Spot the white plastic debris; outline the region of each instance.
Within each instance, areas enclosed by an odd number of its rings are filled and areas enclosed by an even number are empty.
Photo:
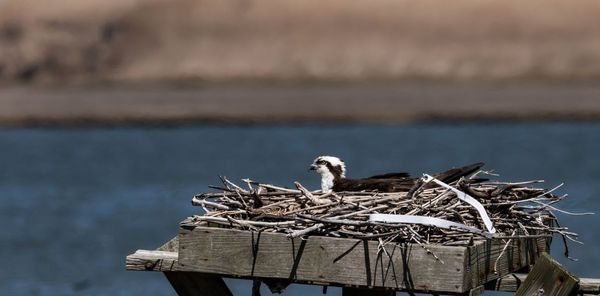
[[[445,183],[427,174],[424,174],[423,179],[424,183],[428,183],[432,181],[443,187],[453,191],[459,199],[464,201],[468,203],[472,206],[477,210],[485,225],[489,233],[493,234],[496,233],[496,229],[494,228],[493,224],[483,206],[477,200],[465,193],[457,189],[452,187]]]
[[[429,226],[435,226],[441,228],[448,229],[452,230],[457,228],[465,230],[482,235],[490,238],[492,234],[485,231],[462,224],[439,218],[425,216],[407,215],[381,214],[370,214],[369,217],[369,221],[372,221],[386,223],[394,223],[417,224]]]
[[[496,231],[493,224],[483,206],[477,200],[465,193],[427,174],[424,174],[423,179],[424,184],[432,181],[443,187],[455,192],[457,197],[461,200],[464,201],[472,206],[477,210],[487,229],[487,232],[479,229],[462,224],[439,218],[425,216],[407,215],[381,214],[371,214],[368,220],[373,221],[387,223],[396,223],[417,224],[431,226],[435,226],[440,228],[449,229],[457,228],[480,234],[489,237],[491,237]]]

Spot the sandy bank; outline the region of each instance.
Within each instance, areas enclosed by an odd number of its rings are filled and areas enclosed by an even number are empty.
[[[391,123],[429,120],[600,120],[600,86],[594,85],[500,84],[406,83],[399,84],[330,84],[295,86],[215,85],[203,87],[139,86],[48,88],[31,88],[13,87],[0,89],[0,125],[9,126],[40,125],[149,124],[200,122],[245,123],[249,122],[270,123],[295,122],[360,122]]]

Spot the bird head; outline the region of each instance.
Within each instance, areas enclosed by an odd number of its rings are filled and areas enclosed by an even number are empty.
[[[321,186],[323,192],[328,192],[332,190],[333,184],[334,179],[339,178],[345,178],[345,166],[344,162],[340,159],[336,157],[330,156],[318,156],[309,167],[310,170],[315,170],[321,177]]]

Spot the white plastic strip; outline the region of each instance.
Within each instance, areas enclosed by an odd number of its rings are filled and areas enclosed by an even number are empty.
[[[493,224],[483,206],[476,200],[472,197],[465,193],[452,187],[445,183],[427,174],[424,174],[423,180],[426,184],[432,181],[443,187],[455,192],[458,198],[468,203],[472,206],[477,210],[485,225],[489,233],[493,234],[497,232],[496,231]]]
[[[434,226],[446,229],[454,229],[458,228],[482,235],[490,238],[492,234],[473,227],[443,219],[433,217],[410,215],[379,214],[371,214],[369,217],[369,221],[388,223],[421,224],[419,225]]]

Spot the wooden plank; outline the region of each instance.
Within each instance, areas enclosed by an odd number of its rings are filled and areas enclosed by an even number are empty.
[[[515,295],[517,296],[534,295],[546,295],[563,296],[572,295],[577,290],[577,286],[579,279],[573,275],[565,268],[557,262],[546,253],[543,253],[529,274],[521,287],[517,291]]]
[[[232,295],[221,277],[217,276],[193,272],[180,271],[178,260],[178,253],[166,251],[137,250],[134,254],[127,256],[126,261],[126,270],[153,271],[162,271],[178,295],[183,296],[223,296]]]
[[[494,281],[490,282],[486,284],[486,290],[491,290],[511,292],[516,292],[525,280],[528,274],[510,274],[505,276]],[[596,278],[579,278],[579,283],[578,292],[579,294],[600,295],[600,279]]]
[[[176,236],[167,242],[157,249],[157,251],[163,251],[178,252],[179,247],[178,240],[178,236]]]
[[[468,290],[464,284],[464,267],[466,248],[434,245],[429,246],[430,250],[441,259],[443,263],[434,259],[430,252],[417,245],[407,244],[388,244],[385,248],[389,256],[379,248],[378,242],[373,241],[315,236],[311,236],[306,239],[288,239],[284,234],[276,233],[256,232],[217,228],[184,226],[180,229],[179,244],[179,262],[182,270],[249,278],[257,277],[286,279],[297,282],[323,282],[338,286],[351,285],[362,288],[379,287],[426,292],[433,291],[455,293],[463,293]]]
[[[585,293],[592,294],[596,294],[596,295],[600,294],[600,278],[580,278],[579,287],[579,291]]]
[[[467,259],[465,263],[466,275],[465,281],[468,289],[483,285],[509,273],[516,272],[523,269],[534,263],[536,259],[544,252],[549,252],[550,238],[543,238],[526,239],[522,238],[510,240],[509,246],[505,248],[506,242],[502,240],[483,240],[475,241],[474,246],[468,247],[467,254]],[[496,272],[493,271],[496,264]]]
[[[126,256],[126,270],[153,271],[175,271],[179,270],[178,257],[178,253],[176,252],[158,251],[142,250],[138,250],[133,254]]]

